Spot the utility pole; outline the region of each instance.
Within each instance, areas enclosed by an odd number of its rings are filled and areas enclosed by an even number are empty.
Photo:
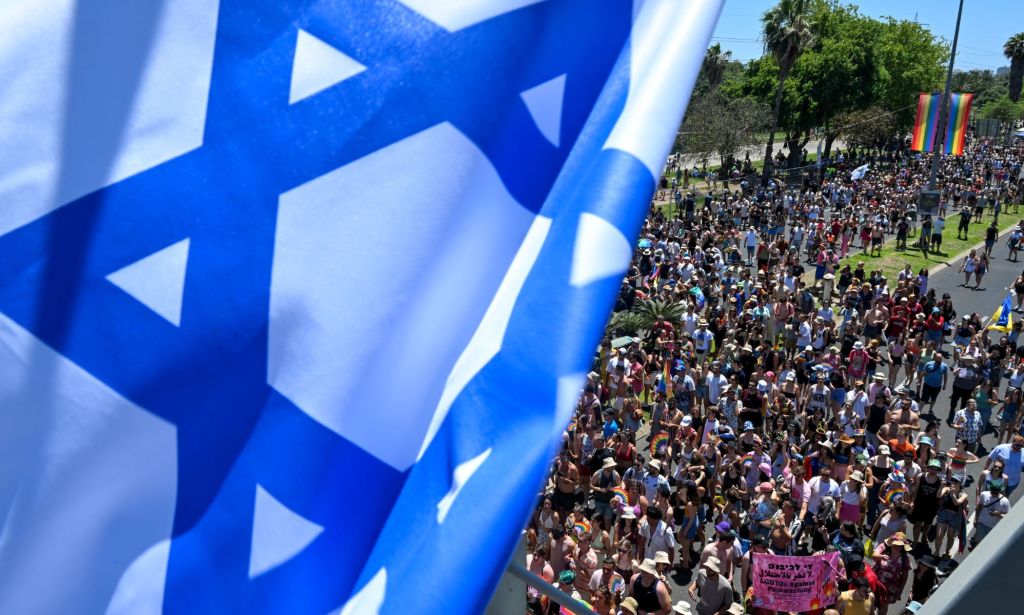
[[[937,130],[932,149],[932,159],[927,187],[928,192],[936,191],[936,180],[946,128],[952,78],[964,0],[960,0],[954,35],[948,67],[944,91],[942,96],[938,120]]]

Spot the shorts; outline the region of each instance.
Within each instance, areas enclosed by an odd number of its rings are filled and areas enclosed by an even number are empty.
[[[941,388],[937,386],[931,386],[927,384],[923,384],[922,386],[920,404],[934,403],[937,399]]]
[[[871,244],[873,247],[876,246],[880,246],[882,243],[882,238],[872,238],[871,240]]]
[[[936,524],[943,524],[949,526],[953,532],[958,533],[963,520],[962,510],[952,510],[943,508],[939,510],[936,520]]]
[[[892,365],[897,366],[901,366],[903,363],[903,356],[901,355],[894,355],[896,356],[891,356],[891,361]]]
[[[565,493],[556,489],[555,489],[551,496],[552,502],[554,506],[564,510],[573,510],[576,498],[575,493]]]
[[[846,397],[846,390],[843,388],[834,388],[831,394],[831,401],[836,404],[844,404]]]

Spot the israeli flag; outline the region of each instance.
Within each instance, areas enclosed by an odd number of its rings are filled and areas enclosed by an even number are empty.
[[[0,613],[479,613],[484,609],[531,509],[557,439],[575,404],[720,9],[721,0],[592,1],[574,0],[10,0],[0,5],[0,203]]]

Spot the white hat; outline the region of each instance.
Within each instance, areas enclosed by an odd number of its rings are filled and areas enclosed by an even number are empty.
[[[663,551],[656,551],[654,561],[657,564],[667,564],[671,565],[667,552]]]
[[[682,615],[692,615],[692,611],[690,605],[686,602],[681,600],[672,607],[673,612],[678,613]]]
[[[630,506],[625,506],[622,511],[621,516],[624,519],[635,519],[636,517],[635,511],[634,507]]]
[[[614,459],[610,457],[604,459],[601,467],[604,469],[612,468],[616,467],[616,463]]]
[[[662,468],[661,462],[657,459],[652,459],[654,460],[649,461],[648,465],[651,467],[658,469],[660,471]]]
[[[684,415],[682,419],[681,424],[683,427],[688,427],[692,425],[692,416],[688,415]]]
[[[757,384],[757,390],[761,392],[766,392],[768,388],[767,382],[764,380],[759,380]]]

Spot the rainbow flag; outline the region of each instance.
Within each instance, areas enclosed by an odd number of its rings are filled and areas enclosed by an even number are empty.
[[[650,452],[652,456],[669,446],[669,437],[668,433],[662,432],[652,437],[650,441]]]
[[[673,395],[671,374],[670,361],[666,360],[663,366],[663,382],[665,390],[666,399],[671,399]]]
[[[939,112],[941,104],[941,95],[920,93],[911,144],[911,149],[918,151],[931,151],[937,131]]]
[[[944,142],[944,154],[963,155],[966,135],[968,118],[973,101],[973,94],[967,93],[951,94],[950,109]]]
[[[585,533],[590,533],[592,529],[591,524],[585,519],[577,519],[574,524],[574,529],[577,535],[581,535]]]

